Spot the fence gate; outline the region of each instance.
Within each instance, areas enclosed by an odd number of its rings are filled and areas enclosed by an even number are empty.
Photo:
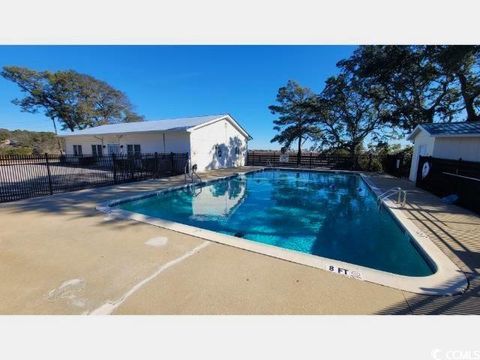
[[[418,164],[416,182],[417,186],[434,194],[440,197],[450,197],[445,201],[450,201],[480,214],[480,163],[457,160],[452,160],[421,156],[420,155]]]

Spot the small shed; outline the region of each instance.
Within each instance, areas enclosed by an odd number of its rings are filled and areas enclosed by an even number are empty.
[[[406,139],[414,142],[414,148],[409,178],[412,182],[416,180],[418,162],[420,156],[431,156],[437,158],[456,160],[462,159],[468,161],[480,162],[480,122],[458,122],[454,123],[430,123],[418,125]]]
[[[252,138],[242,126],[230,114],[213,115],[139,122],[104,125],[59,135],[65,139],[65,154],[81,157],[86,156],[98,157],[115,154],[125,154],[130,155],[152,153],[188,153],[192,165],[196,163],[198,171],[241,166],[245,165],[248,147],[248,141]]]

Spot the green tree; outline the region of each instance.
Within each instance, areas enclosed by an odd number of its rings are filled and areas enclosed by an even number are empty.
[[[25,154],[27,148],[31,151],[27,154],[42,155],[46,153],[55,154],[59,153],[63,148],[62,143],[63,145],[64,140],[58,137],[52,132],[38,132],[23,130],[16,130],[10,131],[6,129],[0,129],[0,148],[4,154],[9,153],[19,153],[17,150],[21,148],[21,152]],[[6,140],[11,140],[8,142],[4,141]],[[60,141],[60,146],[58,145]]]
[[[308,111],[318,120],[317,124],[321,131],[321,135],[317,143],[320,148],[327,148],[331,150],[347,150],[355,166],[358,153],[367,137],[377,141],[386,137],[388,129],[384,121],[382,104],[369,94],[369,89],[362,87],[363,83],[354,77],[351,73],[344,72],[339,75],[328,79],[323,91],[311,105]]]
[[[403,150],[400,144],[390,144],[386,141],[380,141],[376,143],[371,143],[368,145],[368,149],[369,153],[370,153],[382,156],[397,153]]]
[[[454,75],[450,72],[446,72],[433,61],[431,53],[426,46],[360,46],[350,58],[340,61],[337,65],[344,71],[352,72],[364,85],[370,89],[370,96],[374,96],[378,102],[382,102],[384,111],[384,120],[394,126],[398,126],[408,131],[412,130],[418,123],[427,123],[435,121],[452,121],[462,108],[458,105],[460,93],[455,86]]]
[[[439,46],[429,46],[427,49],[433,61],[437,63],[441,71],[452,76],[456,79],[456,85],[460,92],[463,104],[462,111],[464,108],[467,115],[466,120],[470,122],[473,121],[480,121],[480,46],[454,45],[443,45]]]
[[[32,155],[33,152],[31,148],[27,147],[15,147],[11,148],[0,148],[0,155],[20,155],[24,156],[27,155]]]
[[[297,142],[297,165],[301,162],[302,146],[305,141],[317,139],[320,133],[318,128],[315,124],[315,117],[307,111],[309,104],[313,101],[315,96],[312,91],[307,88],[301,87],[297,82],[289,80],[286,86],[279,88],[276,100],[279,104],[268,106],[272,114],[278,115],[278,119],[274,120],[274,130],[278,131],[278,134],[274,136],[271,142],[277,142],[282,145],[283,149],[289,149],[292,143]]]
[[[9,139],[9,131],[5,129],[0,129],[0,142],[4,141]]]
[[[48,71],[38,72],[30,69],[14,66],[6,66],[1,73],[3,77],[17,84],[22,92],[26,94],[23,99],[14,99],[12,102],[20,107],[22,111],[33,113],[43,110],[45,115],[51,119],[57,134],[57,128],[56,121],[60,122],[62,130],[68,129],[72,131],[104,124],[123,122],[142,121],[144,118],[135,113],[126,95],[122,92],[113,88],[105,82],[88,75],[79,73],[72,70],[52,72]]]

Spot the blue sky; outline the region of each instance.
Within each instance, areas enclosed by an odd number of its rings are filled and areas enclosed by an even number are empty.
[[[355,46],[0,46],[0,66],[13,65],[28,67],[37,70],[59,70],[71,69],[94,76],[125,92],[135,106],[138,113],[142,114],[149,120],[211,114],[230,113],[250,132],[254,139],[249,145],[249,149],[279,149],[278,144],[271,144],[270,140],[275,134],[272,122],[275,118],[268,110],[268,106],[274,103],[277,90],[290,79],[295,80],[317,92],[322,90],[326,78],[337,73],[336,63],[354,52]],[[22,95],[16,85],[0,77],[0,128],[53,131],[51,120],[40,114],[22,113],[18,107],[12,104],[11,100]]]

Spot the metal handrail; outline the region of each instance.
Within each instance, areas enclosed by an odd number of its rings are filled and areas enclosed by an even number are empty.
[[[387,199],[394,195],[397,195],[397,204],[398,204],[402,207],[404,207],[406,203],[407,197],[407,191],[399,187],[395,187],[388,190],[379,195],[377,199],[377,203],[380,208],[382,201],[383,200]]]
[[[189,168],[190,162],[188,159],[187,161],[184,168],[184,179],[186,184],[187,180],[187,173],[190,173],[188,172]],[[189,176],[191,177],[190,174]]]
[[[403,190],[399,187],[393,187],[395,188],[391,188],[387,190],[378,196],[379,199],[384,197],[388,195],[391,192],[397,192],[401,190]]]
[[[201,183],[203,181],[196,171],[196,164],[192,166],[190,166],[190,160],[188,160],[185,166],[184,173],[185,184],[186,182],[187,184],[187,173],[188,175],[192,184],[195,180],[194,176],[196,176]]]
[[[193,175],[195,175],[201,183],[202,181],[202,179],[201,178],[193,167],[192,168],[192,182],[193,180]]]

